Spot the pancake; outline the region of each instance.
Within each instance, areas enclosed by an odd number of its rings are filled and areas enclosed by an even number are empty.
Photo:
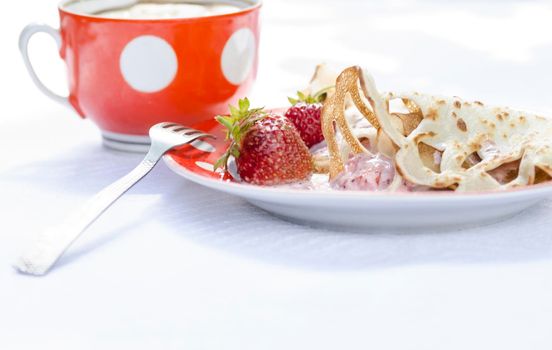
[[[537,114],[505,107],[488,106],[478,101],[469,102],[456,97],[437,96],[415,92],[397,93],[378,93],[373,78],[357,66],[345,69],[336,80],[335,92],[325,101],[322,114],[322,126],[330,157],[329,172],[330,178],[334,178],[344,170],[344,163],[351,154],[365,153],[369,154],[382,153],[393,159],[397,172],[405,180],[416,185],[426,186],[437,189],[451,189],[459,192],[472,191],[499,190],[529,185],[552,178],[552,120]],[[345,116],[349,100],[372,127],[377,130],[376,149],[367,149],[355,134],[355,128]],[[392,112],[389,105],[394,101],[401,101],[405,111]],[[346,146],[348,152],[342,152]]]

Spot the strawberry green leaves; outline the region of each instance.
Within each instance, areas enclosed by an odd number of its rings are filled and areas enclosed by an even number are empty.
[[[222,157],[218,159],[214,166],[216,170],[223,167],[226,171],[228,162],[230,156],[239,157],[241,144],[243,138],[254,124],[266,116],[266,114],[262,108],[256,108],[250,109],[250,102],[247,97],[238,101],[238,107],[230,105],[229,106],[230,115],[219,115],[214,118],[226,128],[226,140],[232,140],[227,150]]]
[[[301,91],[297,91],[297,98],[289,97],[288,96],[288,101],[293,105],[294,105],[300,102],[309,103],[315,103],[319,102],[315,99],[315,97],[310,95],[306,95],[302,92]]]
[[[288,97],[288,100],[293,106],[301,102],[308,104],[321,103],[326,99],[327,93],[329,91],[335,87],[333,86],[329,86],[323,89],[322,89],[315,94],[313,95],[308,94],[308,95],[300,91],[297,91],[297,98],[292,97]]]

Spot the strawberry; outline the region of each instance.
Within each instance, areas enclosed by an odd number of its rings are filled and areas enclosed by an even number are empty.
[[[322,103],[321,103],[326,95],[327,89],[325,89],[312,96],[303,94],[302,92],[297,92],[298,98],[293,98],[289,97],[288,99],[292,105],[285,114],[286,117],[291,120],[299,132],[304,142],[309,148],[319,143],[324,140],[321,127],[321,115]]]
[[[243,181],[259,185],[274,185],[288,183],[303,180],[310,176],[312,169],[311,155],[294,126],[287,118],[280,114],[265,112],[262,108],[250,109],[250,101],[246,98],[239,101],[239,108],[230,105],[230,116],[217,116],[216,120],[227,128],[227,139],[232,140],[226,152],[215,164],[215,168],[223,167],[227,168],[229,157],[234,155],[238,173]]]

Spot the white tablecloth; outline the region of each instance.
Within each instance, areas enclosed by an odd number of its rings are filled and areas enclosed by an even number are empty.
[[[42,279],[17,274],[9,265],[31,234],[58,222],[97,191],[129,171],[142,156],[103,149],[97,128],[41,95],[28,78],[17,52],[17,34],[25,23],[37,19],[57,24],[56,0],[12,1],[1,13],[0,136],[0,349],[519,349],[548,349],[552,348],[552,201],[547,201],[511,219],[498,224],[459,231],[410,233],[326,231],[287,223],[230,196],[202,188],[171,173],[163,164],[111,208],[62,259],[57,268]],[[360,63],[371,71],[381,89],[414,89],[552,112],[552,35],[552,7],[538,2],[453,2],[446,5],[436,1],[265,1],[260,72],[252,100],[263,106],[280,105],[309,79],[314,65],[322,60],[339,67]],[[46,80],[58,87],[64,85],[53,44],[42,37],[34,41],[37,62]]]

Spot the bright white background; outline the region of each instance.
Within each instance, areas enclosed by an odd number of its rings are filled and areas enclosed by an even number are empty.
[[[5,3],[0,20],[0,349],[491,349],[550,349],[552,345],[552,201],[547,201],[507,221],[494,225],[461,231],[413,233],[323,231],[299,226],[276,219],[238,199],[201,188],[172,174],[161,164],[150,176],[116,204],[60,262],[59,267],[44,279],[18,275],[9,264],[32,233],[58,222],[90,196],[131,169],[141,157],[103,149],[95,126],[41,95],[26,74],[17,49],[17,34],[28,21],[40,20],[57,26],[56,0],[18,1]],[[339,67],[360,63],[372,72],[381,89],[417,89],[552,113],[552,7],[544,2],[518,1],[467,2],[405,1],[267,1],[263,11],[262,61],[253,100],[262,105],[277,105],[309,79],[313,66],[323,60]],[[59,91],[64,89],[64,66],[57,58],[53,41],[37,36],[32,51],[45,80]]]

